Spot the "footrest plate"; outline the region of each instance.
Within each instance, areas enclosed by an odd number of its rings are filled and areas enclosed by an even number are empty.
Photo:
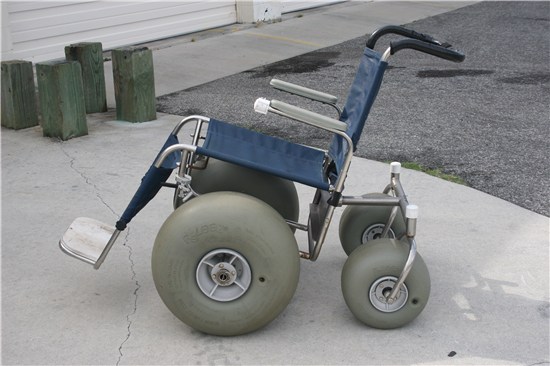
[[[67,254],[95,266],[99,258],[109,243],[111,238],[115,232],[115,228],[111,226],[94,219],[83,217],[79,217],[73,221],[59,242],[61,250]]]

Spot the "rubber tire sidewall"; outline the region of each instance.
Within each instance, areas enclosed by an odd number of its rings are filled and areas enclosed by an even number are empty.
[[[257,198],[265,202],[274,208],[283,218],[298,222],[299,216],[299,198],[294,183],[285,179],[251,169],[212,158],[209,158],[208,163],[205,169],[196,169],[191,172],[192,181],[191,186],[196,193],[203,194],[224,191],[240,192]],[[182,204],[176,199],[176,207]]]
[[[208,334],[225,336],[245,334],[261,328],[278,316],[289,303],[297,287],[300,265],[296,241],[287,224],[277,212],[265,203],[252,197],[232,192],[219,192],[204,195],[190,201],[173,212],[164,223],[156,238],[152,256],[152,269],[154,282],[161,299],[175,316],[193,328]],[[230,249],[245,257],[252,271],[252,281],[246,293],[236,300],[225,302],[218,302],[207,297],[199,288],[196,282],[196,269],[199,262],[207,253],[219,248]]]
[[[399,310],[389,313],[382,312],[373,306],[369,298],[369,290],[372,284],[381,277],[390,276],[398,278],[408,257],[409,247],[407,243],[392,239],[377,239],[368,245],[364,245],[356,249],[348,258],[342,271],[341,283],[343,295],[347,305],[357,319],[369,326],[381,329],[389,329],[401,327],[415,319],[422,311],[426,305],[430,294],[430,277],[426,264],[418,252],[411,270],[405,281],[408,291],[408,298],[406,304]]]
[[[341,217],[339,225],[339,236],[342,247],[348,256],[357,248],[362,245],[362,235],[366,229],[375,224],[385,224],[390,214],[392,207],[380,206],[347,206],[344,210]],[[391,227],[397,238],[406,232],[406,226],[401,212],[399,209],[397,215]],[[381,193],[370,193],[361,196],[365,198],[388,198],[388,195]]]

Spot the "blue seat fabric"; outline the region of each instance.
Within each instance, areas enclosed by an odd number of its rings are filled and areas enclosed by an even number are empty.
[[[387,67],[387,62],[381,60],[381,55],[369,48],[365,48],[363,55],[354,80],[352,84],[343,110],[340,119],[348,125],[346,133],[351,139],[353,143],[353,151],[355,151],[364,127],[366,120],[380,88],[384,73]],[[340,136],[335,135],[329,149],[329,155],[336,165],[337,173],[341,170],[347,150],[347,145]]]
[[[155,167],[154,163],[165,149],[175,144],[179,143],[177,136],[170,134],[150,167],[142,179],[141,183],[127,207],[116,224],[116,228],[121,231],[125,229],[127,224],[131,221],[134,216],[152,200],[172,173],[173,169],[177,167],[177,162],[181,161],[181,152],[177,151],[171,154],[167,157],[159,168]]]
[[[323,173],[323,162],[326,154],[322,151],[249,130],[217,120],[211,119],[209,123],[206,137],[203,147],[198,147],[196,153],[261,171],[324,190],[329,190],[329,184]]]
[[[199,154],[258,170],[317,188],[324,190],[328,190],[330,186],[328,175],[333,182],[338,175],[343,165],[348,146],[339,135],[335,135],[329,149],[329,156],[334,163],[334,170],[325,174],[323,164],[326,154],[322,151],[259,133],[217,120],[211,118],[203,147],[196,148]],[[377,95],[387,63],[380,59],[380,54],[366,47],[343,111],[340,120],[348,124],[347,134],[351,137],[355,151],[367,117]]]

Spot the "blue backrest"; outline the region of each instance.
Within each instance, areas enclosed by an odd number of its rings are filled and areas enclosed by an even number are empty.
[[[353,142],[353,150],[355,151],[368,115],[375,100],[382,82],[383,75],[387,67],[387,62],[381,60],[381,55],[369,48],[365,48],[354,80],[351,86],[345,106],[340,119],[348,125],[346,133],[350,136]],[[336,135],[333,139],[328,153],[335,163],[338,173],[342,166],[347,149],[347,145],[340,136]]]

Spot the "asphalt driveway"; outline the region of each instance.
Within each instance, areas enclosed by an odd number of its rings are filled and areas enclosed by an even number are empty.
[[[472,187],[544,215],[549,216],[550,170],[548,159],[550,128],[550,2],[483,2],[414,22],[407,26],[453,44],[467,55],[464,63],[456,64],[412,51],[405,51],[392,57],[379,96],[371,113],[358,149],[358,156],[380,161],[416,162],[428,168],[437,169],[461,177]],[[365,42],[365,36],[341,44],[227,77],[213,82],[158,98],[158,111],[182,115],[201,114],[229,121],[300,142],[326,144],[330,136],[290,121],[283,121],[279,118],[261,118],[253,112],[252,105],[257,96],[283,100],[329,115],[335,111],[276,91],[269,87],[269,80],[274,77],[335,94],[343,105]],[[389,37],[381,40],[377,48],[383,50]]]

